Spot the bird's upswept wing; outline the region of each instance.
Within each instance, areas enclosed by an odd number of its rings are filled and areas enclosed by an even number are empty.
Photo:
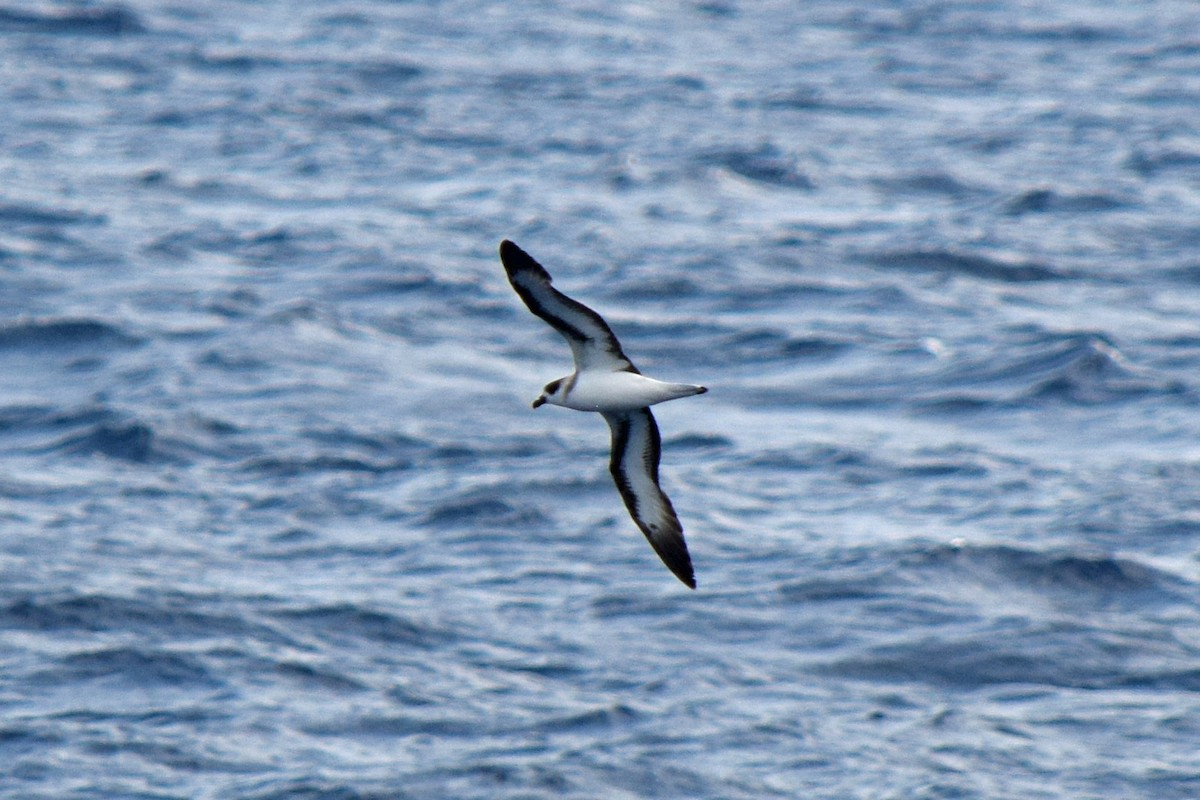
[[[565,338],[572,351],[577,371],[592,369],[638,372],[631,361],[623,352],[619,342],[609,326],[599,314],[582,304],[566,296],[553,287],[551,277],[542,266],[518,246],[507,239],[500,244],[500,256],[511,284],[531,312],[549,324]]]

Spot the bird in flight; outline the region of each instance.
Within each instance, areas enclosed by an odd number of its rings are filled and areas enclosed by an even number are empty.
[[[549,324],[565,338],[573,354],[575,371],[570,375],[549,382],[532,405],[534,409],[546,404],[602,414],[612,433],[610,472],[630,515],[666,566],[685,584],[694,590],[696,583],[681,525],[670,501],[659,486],[658,473],[661,451],[661,437],[649,405],[706,392],[705,386],[662,382],[642,375],[625,354],[610,327],[599,314],[555,289],[548,271],[513,242],[504,239],[498,250],[511,285],[532,313]]]

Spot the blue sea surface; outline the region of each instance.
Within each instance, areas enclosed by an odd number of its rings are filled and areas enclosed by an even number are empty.
[[[0,1],[0,783],[3,798],[520,798],[1088,799],[1200,797],[1200,9],[1194,1],[619,2],[531,3],[235,0]],[[655,407],[664,441],[662,479],[686,530],[700,588],[691,593],[663,567],[629,518],[608,473],[609,430],[597,415],[528,406],[545,382],[571,371],[568,347],[513,294],[496,254],[510,237],[546,265],[560,289],[603,313],[645,374],[710,387],[709,394]]]

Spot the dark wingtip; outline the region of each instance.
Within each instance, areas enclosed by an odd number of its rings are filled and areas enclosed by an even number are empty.
[[[529,260],[529,253],[525,252],[520,248],[513,244],[511,240],[506,239],[500,243],[500,260],[504,264],[504,268],[511,275],[512,271],[525,260]]]
[[[668,543],[651,538],[650,542],[662,561],[677,578],[691,589],[695,589],[697,585],[695,579],[693,565],[684,540],[682,536],[682,531],[678,531],[678,540]]]
[[[697,392],[697,394],[703,394],[708,392],[708,388],[704,386],[699,386]]]
[[[499,249],[499,256],[511,280],[518,272],[528,272],[542,276],[549,281],[549,276],[541,265],[527,253],[510,240],[506,239],[501,242]]]
[[[667,563],[667,566],[678,579],[691,589],[695,590],[697,586],[691,561],[685,550],[684,559],[673,563]]]

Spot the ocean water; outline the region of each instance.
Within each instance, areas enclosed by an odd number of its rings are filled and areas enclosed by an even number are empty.
[[[0,3],[0,787],[3,798],[963,798],[1197,798],[1200,790],[1200,11],[1192,0],[933,2],[386,2],[382,0],[38,2]],[[495,250],[510,237],[545,264],[561,289],[604,313],[644,373],[710,386],[709,394],[659,406],[664,482],[686,529],[700,588],[691,593],[665,570],[629,519],[607,473],[608,430],[599,416],[528,405],[543,384],[570,371],[567,346],[510,291]]]

